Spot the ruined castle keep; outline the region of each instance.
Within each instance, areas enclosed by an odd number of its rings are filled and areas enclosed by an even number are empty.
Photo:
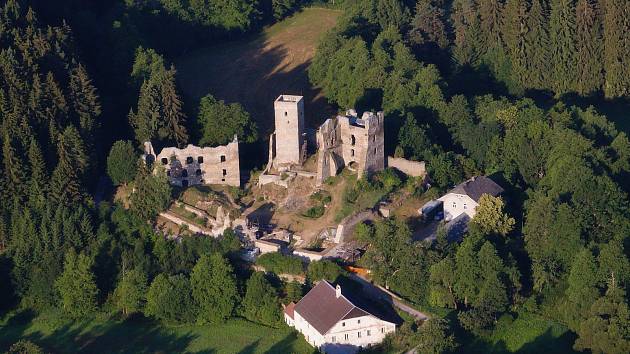
[[[355,110],[348,110],[345,115],[340,115],[335,118],[327,119],[320,127],[317,132],[318,155],[317,162],[317,184],[321,184],[327,178],[335,175],[344,166],[356,170],[359,177],[385,169],[384,146],[384,117],[383,112],[364,112],[360,119]]]
[[[270,139],[269,160],[275,168],[283,166],[298,165],[302,164],[305,157],[306,149],[304,130],[304,101],[302,96],[285,95],[281,95],[274,101],[275,121],[275,132],[271,134]]]
[[[145,161],[163,167],[170,183],[177,186],[186,187],[190,185],[207,184],[219,184],[240,187],[239,143],[236,135],[233,141],[226,145],[214,147],[200,147],[189,144],[186,148],[168,147],[164,148],[157,156],[150,141],[145,143]]]

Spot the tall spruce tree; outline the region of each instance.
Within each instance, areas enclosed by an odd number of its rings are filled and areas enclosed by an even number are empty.
[[[526,37],[528,32],[527,23],[528,12],[527,9],[527,0],[508,0],[505,7],[504,14],[505,20],[503,30],[503,36],[512,68],[512,74],[515,81],[521,86],[525,86],[528,74],[527,67]]]
[[[88,256],[81,254],[77,254],[71,250],[66,255],[63,272],[59,278],[55,281],[55,286],[60,296],[61,305],[65,313],[74,318],[81,318],[94,312],[97,307],[97,301],[98,289],[95,282],[94,276],[91,270],[91,261]]]
[[[603,84],[603,70],[602,25],[593,0],[579,0],[576,7],[576,77],[575,88],[576,92],[582,95],[589,95],[601,89]]]
[[[607,98],[618,97],[630,94],[630,42],[628,39],[628,33],[630,33],[630,3],[626,0],[606,0],[604,7],[604,60],[605,78],[604,91]]]
[[[487,49],[487,51],[491,51],[503,48],[503,41],[501,36],[501,32],[503,25],[503,10],[504,4],[502,0],[478,0],[478,11],[480,18],[480,25],[481,37],[480,35],[481,48]]]
[[[85,197],[84,189],[82,183],[83,178],[88,165],[88,161],[81,137],[76,129],[70,125],[64,131],[59,138],[58,147],[58,163],[52,175],[50,188],[52,197],[55,202],[68,206],[83,201]]]
[[[44,159],[36,139],[33,138],[29,146],[28,156],[30,167],[30,182],[28,186],[29,190],[28,191],[29,204],[34,208],[41,210],[44,206],[46,199],[48,175]]]
[[[443,5],[433,0],[418,0],[415,9],[415,15],[411,23],[410,37],[416,44],[424,44],[433,43],[444,50],[449,44],[444,17]]]
[[[575,34],[575,7],[574,0],[552,0],[551,4],[550,25],[550,59],[552,63],[550,79],[552,88],[557,96],[570,92],[575,86],[574,83],[576,61]]]

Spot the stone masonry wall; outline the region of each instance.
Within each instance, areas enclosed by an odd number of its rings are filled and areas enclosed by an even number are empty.
[[[383,113],[364,112],[362,118],[358,119],[355,111],[349,110],[346,115],[326,120],[319,129],[317,133],[318,152],[317,175],[317,183],[321,184],[327,177],[335,175],[342,166],[353,165],[359,176],[368,175],[381,170],[385,168]]]
[[[185,148],[181,149],[174,147],[169,147],[165,148],[156,156],[150,143],[145,144],[146,156],[152,156],[156,164],[163,167],[171,184],[185,187],[190,185],[207,184],[219,184],[240,187],[240,181],[239,145],[236,135],[233,141],[226,145],[214,147],[198,147],[193,145],[189,145]]]
[[[304,126],[304,101],[302,96],[281,95],[274,101],[275,121],[275,154],[274,165],[298,165],[302,163],[302,153]]]

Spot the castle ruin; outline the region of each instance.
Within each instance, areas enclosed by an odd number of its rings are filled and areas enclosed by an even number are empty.
[[[277,169],[288,168],[292,165],[300,165],[304,162],[306,151],[306,141],[304,131],[304,103],[303,96],[283,95],[278,97],[274,102],[275,120],[275,132],[271,134],[270,138],[269,153],[269,164]]]
[[[165,147],[157,156],[150,141],[144,143],[145,151],[144,158],[146,162],[151,163],[155,162],[164,169],[171,184],[183,187],[202,184],[216,184],[240,187],[239,143],[236,134],[233,141],[226,145],[214,147],[200,147],[190,144],[185,148]]]
[[[344,166],[356,171],[359,177],[385,169],[384,138],[384,117],[383,112],[364,112],[360,119],[355,110],[348,110],[345,115],[340,115],[335,118],[327,119],[320,127],[317,132],[318,153],[316,182],[320,186],[326,178],[333,176]]]

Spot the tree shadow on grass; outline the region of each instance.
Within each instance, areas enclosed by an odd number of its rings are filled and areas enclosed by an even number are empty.
[[[95,325],[90,321],[78,321],[74,322],[51,318],[49,326],[55,326],[55,322],[60,321],[65,323],[48,335],[38,331],[33,333],[25,334],[26,329],[31,326],[34,319],[33,313],[25,312],[17,315],[10,319],[5,327],[0,329],[0,351],[7,348],[13,343],[21,339],[29,340],[43,347],[46,352],[61,353],[172,353],[185,352],[192,341],[196,339],[198,335],[189,333],[183,334],[176,334],[170,333],[158,322],[143,318],[134,318],[121,322],[113,321]],[[216,352],[213,350],[202,352],[208,354]],[[39,321],[46,321],[44,318]]]
[[[276,343],[264,353],[266,354],[273,354],[290,353],[295,352],[294,345],[298,339],[299,334],[295,331],[292,331],[280,341]],[[319,351],[313,349],[312,353],[316,353]]]

